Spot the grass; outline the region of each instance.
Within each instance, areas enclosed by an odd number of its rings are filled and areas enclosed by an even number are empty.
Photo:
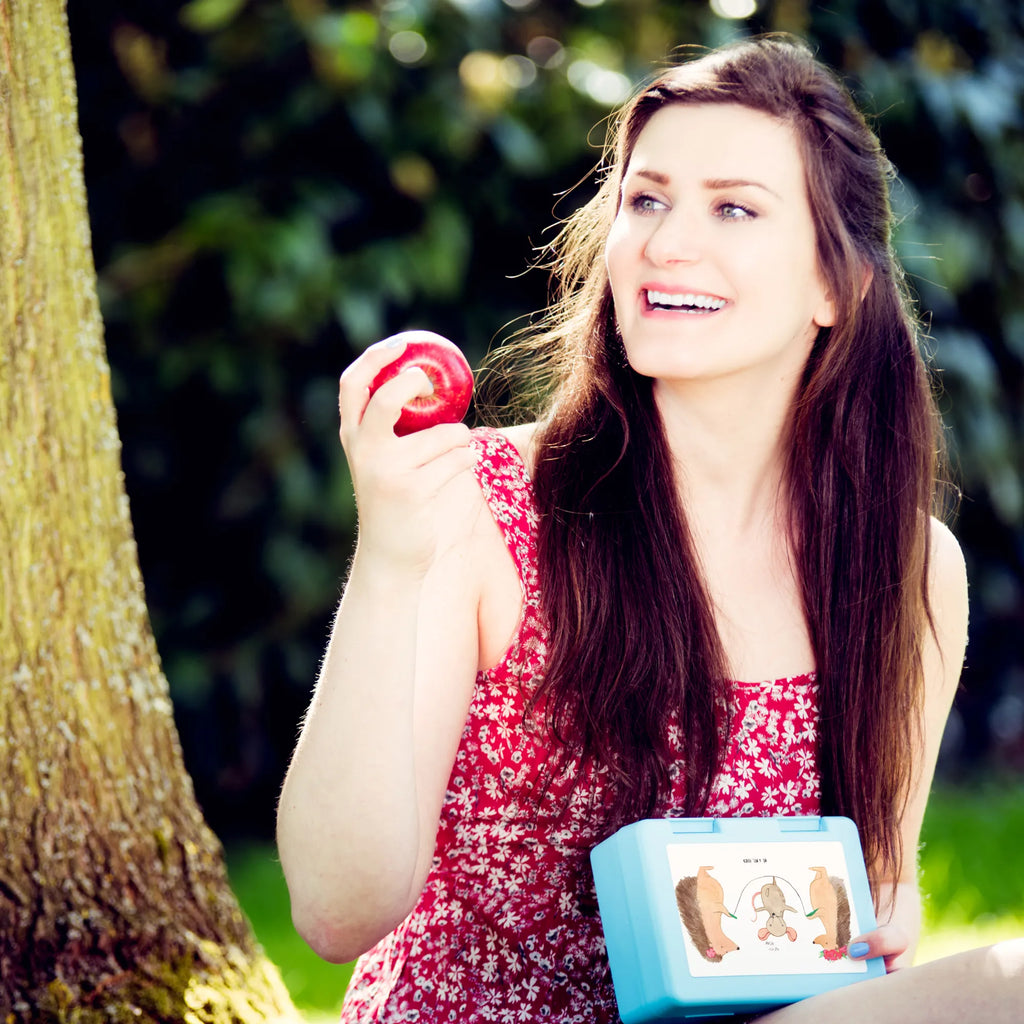
[[[297,934],[292,924],[286,886],[274,845],[265,843],[254,843],[228,848],[227,865],[232,886],[240,903],[269,959],[277,965],[295,1006],[312,1022],[337,1018],[345,988],[351,973],[351,965],[336,965],[325,962],[314,953]]]
[[[922,890],[925,895],[924,928],[917,961],[922,962],[978,945],[1024,936],[1024,787],[1021,780],[1010,778],[1001,782],[990,781],[974,788],[937,787],[931,796],[922,835]]]
[[[1024,787],[1018,779],[968,788],[938,787],[932,796],[922,835],[922,890],[926,894],[924,935],[917,955],[920,963],[979,945],[1024,935]],[[278,967],[295,1003],[312,1024],[336,1020],[352,966],[331,965],[318,958],[295,933],[291,923],[284,880],[272,845],[251,844],[229,848],[227,860],[231,882],[263,948]]]

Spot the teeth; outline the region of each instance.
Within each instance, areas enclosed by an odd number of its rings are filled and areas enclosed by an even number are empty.
[[[653,306],[663,306],[675,308],[690,307],[711,310],[721,309],[726,304],[724,299],[707,295],[688,293],[681,293],[677,294],[648,290],[647,295],[648,302]]]

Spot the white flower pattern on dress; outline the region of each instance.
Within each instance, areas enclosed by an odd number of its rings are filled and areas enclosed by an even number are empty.
[[[542,728],[523,728],[526,699],[544,667],[547,634],[540,611],[536,549],[537,515],[527,472],[514,448],[497,431],[474,431],[479,483],[520,574],[525,602],[516,638],[500,666],[480,674],[444,801],[431,871],[413,913],[358,961],[340,1014],[343,1024],[377,1024],[487,1021],[514,1024],[614,1024],[618,1017],[589,864],[589,850],[605,835],[591,811],[608,792],[603,770],[587,769],[584,784],[570,793],[575,763],[554,774],[554,757]],[[813,674],[790,679],[731,684],[727,714],[727,753],[712,790],[708,815],[728,816],[819,813],[820,783],[814,756],[818,712]],[[672,770],[673,790],[658,813],[668,817],[683,805],[683,772]],[[668,727],[668,741],[678,748],[681,728],[674,719]]]

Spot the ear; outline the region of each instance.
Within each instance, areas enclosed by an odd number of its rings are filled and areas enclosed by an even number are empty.
[[[813,323],[820,328],[825,328],[834,326],[836,319],[835,305],[831,297],[831,292],[823,292],[813,317]]]
[[[862,282],[860,293],[860,299],[862,302],[873,279],[873,269],[868,265],[866,263],[863,269]]]
[[[812,321],[819,327],[831,327],[835,325],[836,317],[835,305],[830,290],[824,289]],[[873,279],[873,270],[870,266],[865,264],[863,268],[859,300],[863,301]]]

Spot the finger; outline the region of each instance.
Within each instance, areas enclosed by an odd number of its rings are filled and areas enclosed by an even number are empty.
[[[409,366],[384,383],[371,395],[362,415],[362,425],[367,429],[378,432],[390,431],[392,432],[404,406],[418,397],[426,397],[433,393],[433,386],[424,370],[418,366]]]
[[[353,473],[353,481],[359,503],[364,494],[376,492],[397,500],[414,504],[429,500],[457,473],[476,464],[477,454],[471,443],[472,433],[464,423],[437,425],[403,437],[396,436],[390,426],[385,426],[386,436],[376,438],[363,426],[346,451]]]
[[[374,445],[373,454],[367,456],[360,478],[367,486],[395,494],[403,494],[405,500],[416,502],[429,500],[456,474],[475,465],[477,458],[476,450],[470,445],[471,431],[463,424],[441,424],[400,438],[392,433],[385,448]]]
[[[423,466],[401,469],[396,472],[394,466],[385,471],[378,465],[371,465],[365,475],[354,481],[357,506],[360,510],[361,528],[395,521],[395,509],[400,517],[408,516],[410,510],[427,510],[444,488],[461,476],[471,474],[477,459],[476,449],[466,446],[456,446],[442,452]],[[404,438],[395,438],[396,443],[393,449],[402,451],[404,463]],[[374,508],[385,511],[382,518],[373,512]]]
[[[903,928],[895,924],[887,924],[856,937],[849,943],[847,951],[850,958],[860,960],[881,957],[885,959],[887,965],[906,951],[909,946],[909,937]]]
[[[422,493],[425,498],[436,496],[442,489],[462,474],[472,470],[477,460],[476,450],[466,446],[459,446],[450,448],[434,458],[421,469],[422,477]]]
[[[383,368],[400,356],[406,347],[406,342],[398,336],[372,345],[346,368],[339,381],[339,408],[343,431],[351,432],[360,422],[370,398],[370,385]]]
[[[462,423],[442,423],[405,436],[401,439],[409,464],[422,467],[453,449],[469,449],[472,437],[472,433],[469,427]]]

